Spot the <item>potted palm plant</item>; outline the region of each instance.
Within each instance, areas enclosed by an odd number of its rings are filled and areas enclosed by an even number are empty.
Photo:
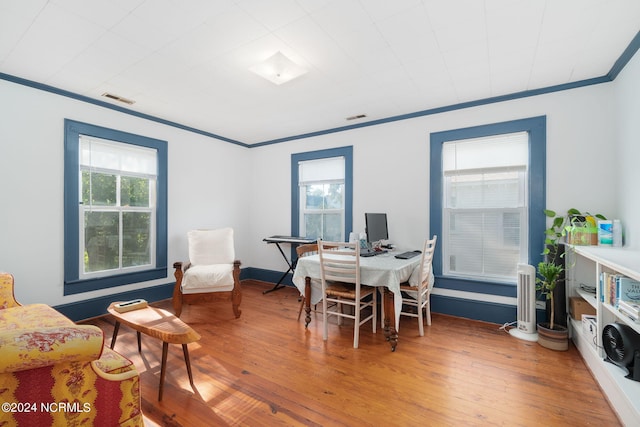
[[[554,319],[555,305],[554,291],[564,270],[563,266],[555,262],[547,261],[543,261],[538,264],[536,282],[536,290],[540,291],[540,295],[550,302],[550,313],[548,322],[538,323],[537,327],[538,331],[538,343],[543,346],[550,349],[563,351],[568,349],[568,330],[566,326],[558,324]]]
[[[545,240],[544,250],[542,254],[545,258],[544,261],[564,267],[565,261],[564,257],[565,251],[564,240],[571,226],[571,217],[579,213],[576,209],[569,209],[566,215],[558,215],[555,211],[546,209],[545,208],[544,213],[546,217],[551,219],[551,224],[545,231]],[[550,303],[551,299],[549,295],[546,296],[546,312],[547,322],[553,316],[556,322],[564,326],[567,326],[567,313],[565,304],[557,304],[552,308]],[[553,299],[556,301],[564,301],[566,297],[564,270],[562,270],[556,279],[553,291]]]
[[[548,209],[544,209],[545,216],[551,220],[550,225],[545,231],[545,244],[543,254],[547,262],[558,264],[564,267],[556,281],[556,285],[553,292],[553,296],[556,301],[565,301],[566,297],[565,280],[564,272],[570,267],[565,266],[565,250],[564,241],[569,244],[576,245],[591,245],[597,243],[597,220],[606,218],[600,214],[592,214],[588,212],[582,212],[574,208],[569,208],[564,215]],[[555,304],[553,314],[556,323],[563,326],[567,326],[567,313],[565,304]],[[547,297],[547,320],[550,320],[551,314],[549,313],[552,309],[549,303],[551,298]]]

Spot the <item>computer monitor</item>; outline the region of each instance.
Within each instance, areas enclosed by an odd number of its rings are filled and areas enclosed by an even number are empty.
[[[389,238],[388,234],[387,217],[386,213],[365,213],[365,223],[366,229],[367,241],[371,243],[377,242],[381,240],[388,240]]]

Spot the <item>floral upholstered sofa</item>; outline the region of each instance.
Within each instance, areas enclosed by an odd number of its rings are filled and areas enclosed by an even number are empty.
[[[45,304],[20,305],[15,299],[13,291],[14,279],[10,274],[0,272],[0,405],[0,426],[143,426],[143,418],[141,410],[140,386],[138,373],[131,361],[104,346],[103,332],[97,327],[89,325],[77,325],[65,316]]]

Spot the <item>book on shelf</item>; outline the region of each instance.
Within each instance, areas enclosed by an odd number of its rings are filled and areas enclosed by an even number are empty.
[[[617,276],[617,301],[623,300],[636,302],[640,302],[640,282],[636,280],[623,276]]]
[[[636,317],[640,317],[640,305],[639,303],[622,299],[618,303],[618,307],[621,311],[623,309],[629,313],[636,316]]]
[[[617,308],[620,300],[631,301],[631,302],[640,303],[640,282],[622,275],[602,271],[599,284],[600,288],[600,301]]]
[[[604,271],[600,274],[600,301],[606,304],[613,305],[614,303],[616,293],[615,290],[615,274]]]
[[[631,320],[635,322],[639,322],[640,320],[640,316],[638,316],[638,314],[633,313],[622,306],[621,305],[618,309],[618,310],[621,314],[625,316]]]
[[[615,276],[614,274],[607,272],[602,272],[600,276],[599,286],[600,288],[600,301],[607,304],[612,304],[612,285],[614,281],[612,280]]]

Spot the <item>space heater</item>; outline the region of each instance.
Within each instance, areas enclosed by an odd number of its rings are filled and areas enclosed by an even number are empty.
[[[517,269],[517,326],[509,330],[510,334],[515,337],[521,339],[534,342],[538,340],[538,335],[536,331],[536,311],[535,306],[536,302],[535,293],[535,281],[536,271],[533,266],[526,264],[518,264]]]

